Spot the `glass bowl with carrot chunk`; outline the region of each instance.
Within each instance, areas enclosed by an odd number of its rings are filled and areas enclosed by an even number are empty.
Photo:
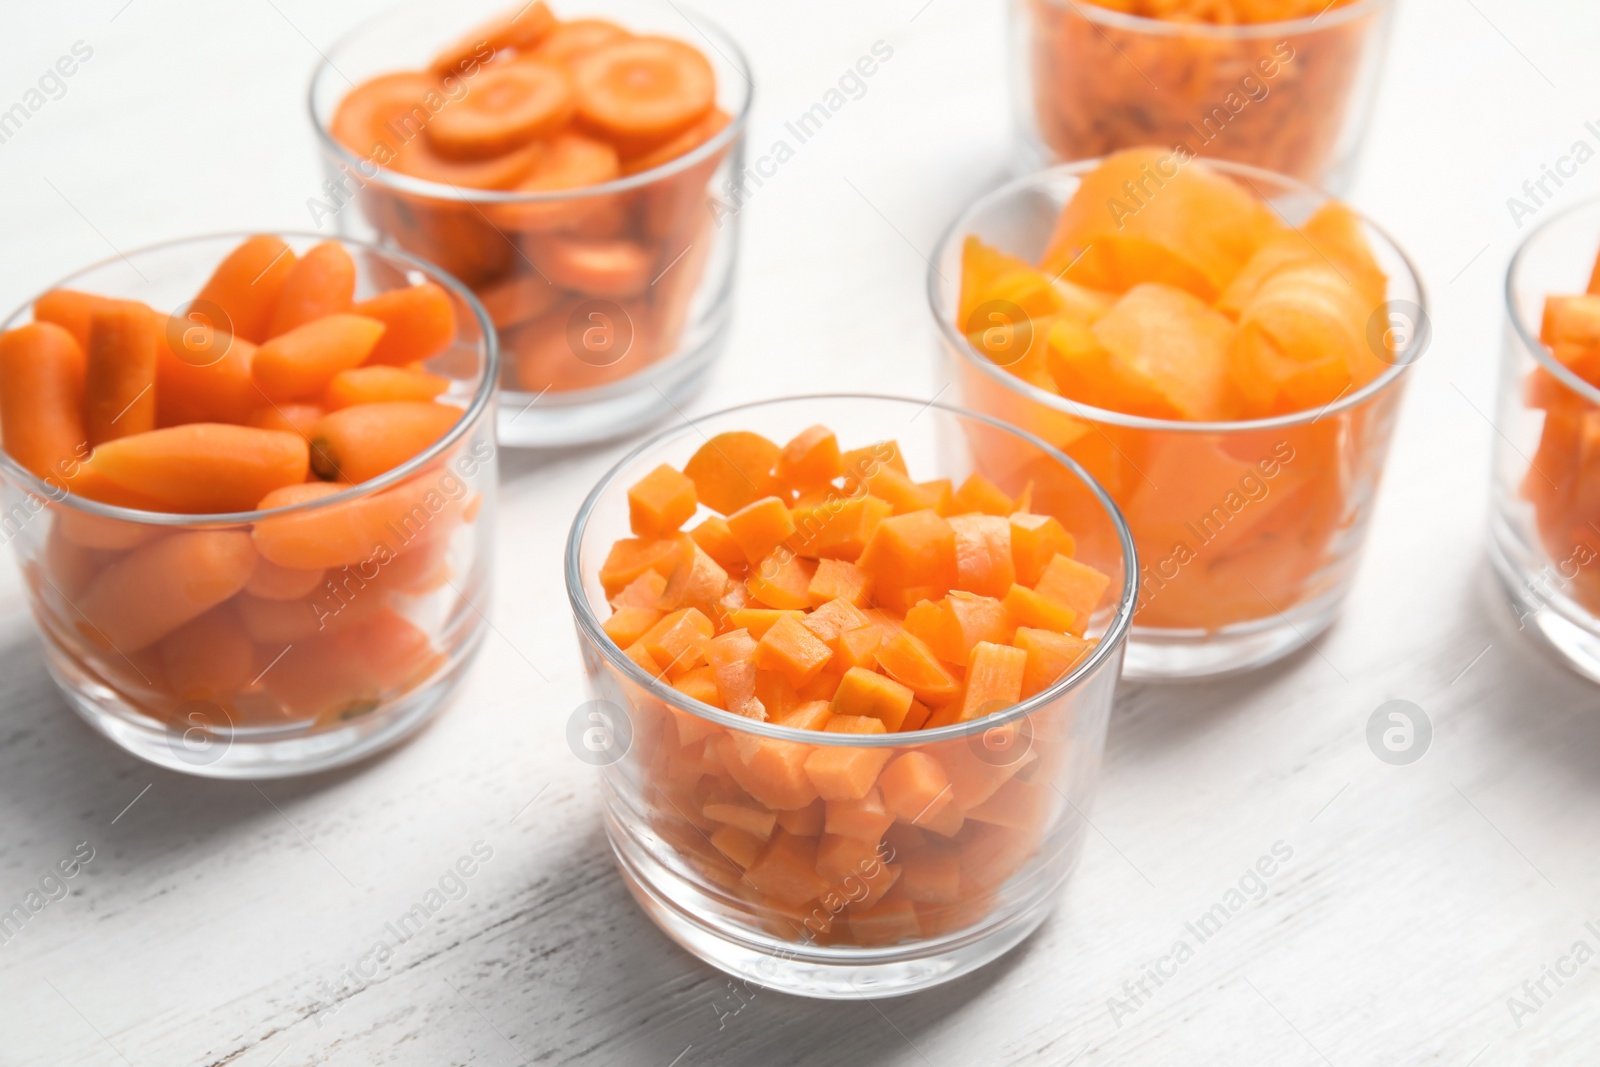
[[[1351,182],[1380,75],[1393,16],[1394,0],[1012,0],[1013,108],[1017,130],[1019,171],[1029,172],[1051,163],[1102,157],[1125,148],[1153,144],[1260,167],[1325,188],[1344,191]]]
[[[602,479],[580,510],[567,545],[566,579],[593,698],[571,712],[567,737],[576,755],[602,768],[607,831],[620,869],[641,907],[688,951],[749,982],[821,999],[901,994],[947,981],[1000,956],[1044,920],[1082,845],[1137,585],[1132,540],[1112,502],[1078,465],[1038,439],[990,418],[929,402],[874,396],[813,396],[760,402],[702,418],[643,444]]]
[[[0,484],[6,529],[22,570],[47,667],[71,707],[124,749],[167,768],[213,777],[263,778],[310,772],[350,762],[403,738],[429,720],[460,680],[480,641],[490,558],[496,464],[493,411],[498,354],[491,324],[475,298],[456,281],[408,255],[306,233],[195,237],[132,252],[68,276],[0,325]]]
[[[1419,280],[1403,253],[1376,227],[1337,201],[1282,175],[1157,149],[1130,149],[1101,161],[1068,164],[1018,180],[980,199],[959,217],[941,243],[929,270],[929,295],[947,370],[961,403],[1037,434],[1081,463],[1117,501],[1140,549],[1142,592],[1126,661],[1129,678],[1187,678],[1255,668],[1302,647],[1332,623],[1353,579],[1408,369],[1428,345],[1428,321]]]
[[[1600,683],[1600,443],[1600,199],[1590,199],[1557,214],[1530,233],[1511,261],[1506,281],[1507,327],[1500,379],[1493,475],[1490,557],[1520,627],[1578,673]]]
[[[329,180],[307,204],[317,226],[399,247],[452,273],[474,291],[496,324],[503,349],[499,440],[509,445],[560,446],[624,435],[671,411],[705,380],[722,344],[729,317],[742,196],[743,139],[751,93],[750,71],[738,47],[720,29],[679,5],[651,0],[539,0],[414,0],[386,10],[331,48],[312,81],[310,107]]]

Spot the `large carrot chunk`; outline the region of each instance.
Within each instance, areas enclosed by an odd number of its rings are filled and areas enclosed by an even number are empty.
[[[885,638],[874,653],[875,661],[889,676],[910,688],[919,699],[932,704],[943,704],[955,696],[959,690],[959,684],[953,675],[939,662],[939,658],[927,644],[908,632],[900,630]]]
[[[794,509],[794,520],[796,531],[788,541],[788,547],[798,554],[812,559],[827,558],[857,560],[880,523],[892,513],[893,507],[889,502],[864,494],[851,497],[837,494],[829,499],[814,505]]]
[[[953,532],[958,588],[972,593],[1001,598],[1016,579],[1011,540],[1011,524],[1007,518],[983,514],[963,514],[950,517],[948,521]]]
[[[824,743],[814,747],[806,759],[805,770],[823,801],[860,800],[868,794],[876,782],[879,773],[893,754],[893,749],[832,746]],[[881,734],[886,732],[884,723],[877,718],[841,715],[831,718],[824,729],[825,733]]]
[[[778,548],[752,569],[745,583],[750,593],[757,601],[770,607],[784,609],[803,609],[810,606],[810,587],[817,565],[814,561],[800,557],[784,548]]]
[[[808,745],[743,734],[723,735],[720,745],[723,760],[734,780],[754,798],[773,809],[792,810],[806,807],[819,797],[805,772],[805,761],[814,748]]]
[[[771,493],[774,470],[781,452],[777,445],[758,434],[744,431],[731,431],[716,435],[705,442],[685,464],[683,471],[695,484],[699,501],[726,516]]]
[[[85,355],[68,330],[48,322],[37,322],[0,334],[0,439],[7,454],[34,475],[58,485],[82,456],[87,454],[87,435],[81,413],[84,389]]]
[[[1110,375],[1137,397],[1153,397],[1175,417],[1194,420],[1218,420],[1230,417],[1229,386],[1230,358],[1235,332],[1234,324],[1188,292],[1167,285],[1143,284],[1132,288],[1091,330],[1109,358]]]
[[[264,399],[253,379],[252,368],[256,346],[239,336],[232,336],[201,320],[198,313],[191,311],[189,320],[171,318],[158,320],[157,355],[157,378],[155,392],[157,425],[173,426],[191,422],[218,422],[247,423]]]
[[[1029,697],[1051,686],[1077,665],[1094,647],[1093,642],[1074,636],[1050,630],[1026,627],[1017,629],[1014,641],[1015,646],[1026,654],[1027,658],[1023,673],[1021,697]]]
[[[308,469],[307,443],[295,434],[227,424],[192,423],[121,438],[97,446],[87,464],[95,475],[155,503],[161,510],[184,513],[216,513],[248,511],[273,490],[304,482]]]
[[[966,678],[966,685],[959,720],[965,721],[994,713],[1016,704],[1021,697],[1024,674],[1028,656],[1024,649],[981,641],[973,650]]]
[[[864,717],[881,722],[889,732],[900,730],[910,710],[915,695],[909,687],[888,677],[860,667],[853,667],[845,672],[832,700],[832,708],[837,716]]]
[[[613,544],[597,574],[608,597],[615,596],[646,572],[654,572],[664,577],[671,575],[680,560],[683,547],[679,540],[670,538],[632,538],[620,540]]]
[[[631,529],[638,537],[661,537],[676,533],[683,523],[693,516],[698,506],[694,483],[669,465],[663,463],[629,488],[628,497]]]
[[[710,64],[697,49],[669,38],[641,37],[614,42],[575,60],[572,67],[579,121],[603,134],[630,154],[669,139],[693,124],[713,108],[716,81]]]
[[[1076,549],[1076,541],[1057,519],[1051,516],[1020,512],[1010,516],[1010,542],[1016,582],[1031,587],[1036,584],[1050,560],[1057,554],[1072,556]],[[993,595],[1005,596],[1005,589]]]
[[[806,903],[817,898],[826,888],[826,884],[816,871],[817,855],[817,840],[793,835],[780,829],[775,831],[766,847],[745,872],[744,878],[759,891],[781,902],[794,905]]]
[[[1084,627],[1105,593],[1110,581],[1107,575],[1068,556],[1057,555],[1049,562],[1034,589],[1042,596],[1070,608],[1076,616],[1075,628],[1070,631],[1081,636]]]
[[[798,490],[827,485],[844,472],[838,442],[834,433],[825,426],[817,425],[803,431],[784,446],[777,465],[777,478],[789,489]]]
[[[941,596],[956,584],[957,574],[954,532],[948,521],[930,509],[885,518],[877,525],[857,562],[882,596],[887,590],[903,590],[911,587],[932,589],[934,597]]]
[[[134,550],[101,571],[80,599],[78,628],[92,643],[127,654],[141,650],[245,588],[257,559],[248,534],[231,531],[185,531],[166,536]]]
[[[915,825],[925,824],[937,818],[951,802],[952,796],[950,783],[944,769],[934,757],[919,750],[911,750],[896,757],[880,775],[878,785],[882,793],[885,808],[900,820]]]
[[[731,536],[738,543],[748,563],[759,563],[795,532],[795,526],[787,504],[777,496],[765,496],[748,504],[727,516],[726,520]]]
[[[734,713],[759,720],[767,719],[767,711],[756,695],[756,669],[754,659],[757,643],[747,630],[735,629],[707,641],[704,650],[705,659],[713,669],[723,707]]]
[[[759,670],[778,670],[797,689],[802,687],[819,673],[832,657],[832,650],[794,617],[786,614],[775,622],[757,644],[754,661]]]

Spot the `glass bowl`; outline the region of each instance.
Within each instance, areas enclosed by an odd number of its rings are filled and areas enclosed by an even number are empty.
[[[1342,193],[1351,182],[1375,96],[1393,18],[1394,0],[1363,0],[1304,19],[1227,25],[1170,21],[1123,13],[1083,0],[1012,0],[1010,19],[1013,111],[1017,128],[1017,173],[1031,172],[1049,164],[1099,157],[1136,145],[1186,146],[1197,155],[1256,166]]]
[[[1402,251],[1379,228],[1362,221],[1376,259],[1389,278],[1388,303],[1372,311],[1367,340],[1392,365],[1371,383],[1322,408],[1271,419],[1212,423],[1161,420],[1098,409],[1038,388],[988,359],[955,328],[963,243],[969,235],[1031,263],[1037,262],[1062,206],[1099,161],[1082,161],[1022,177],[977,200],[954,221],[931,261],[927,289],[946,371],[959,403],[1032,432],[1078,461],[1117,502],[1132,531],[1142,564],[1140,601],[1127,654],[1126,676],[1142,680],[1181,679],[1232,673],[1264,665],[1304,646],[1332,623],[1354,577],[1408,369],[1427,347],[1429,327],[1420,280]],[[1212,161],[1209,166],[1254,190],[1290,224],[1302,223],[1328,196],[1289,178],[1237,164]]]
[[[208,515],[152,513],[69,495],[0,454],[0,500],[49,670],[69,705],[108,738],[143,759],[177,771],[219,778],[275,778],[333,768],[376,752],[417,730],[438,711],[469,666],[485,629],[496,485],[493,396],[499,357],[492,326],[475,297],[455,280],[407,254],[345,241],[358,269],[356,299],[427,280],[444,288],[454,300],[458,333],[448,348],[427,362],[427,369],[451,382],[441,400],[463,408],[461,421],[427,451],[374,479],[308,503],[266,511]],[[181,239],[109,259],[61,280],[56,286],[145,302],[159,312],[185,312],[213,269],[247,234]],[[286,232],[278,236],[299,254],[324,238]],[[0,326],[5,331],[32,321],[31,301]]]
[[[991,961],[1025,938],[1044,919],[1081,851],[1136,590],[1134,544],[1113,503],[1076,463],[1036,438],[985,416],[923,401],[877,396],[807,396],[754,403],[701,418],[642,444],[601,479],[576,516],[566,551],[566,578],[592,699],[572,712],[567,736],[575,754],[600,767],[606,827],[618,866],[639,904],[669,936],[698,957],[747,981],[807,997],[847,999],[902,994],[939,984]],[[607,637],[600,624],[606,598],[597,572],[614,540],[629,533],[628,486],[663,462],[680,467],[712,434],[754,427],[781,441],[818,422],[828,425],[848,447],[893,438],[915,476],[958,479],[980,472],[1012,495],[1050,480],[1051,497],[1034,496],[1033,510],[1059,516],[1078,537],[1077,557],[1110,576],[1112,594],[1088,624],[1098,646],[1057,683],[1012,707],[965,723],[914,732],[864,735],[817,732],[755,721],[704,704],[645,672]],[[922,812],[889,813],[872,798],[826,802],[804,792],[775,795],[745,773],[767,759],[804,760],[817,753],[878,753],[891,772],[897,760],[935,761],[950,781]],[[712,813],[741,823],[742,838],[705,813],[712,801],[726,805]],[[803,877],[785,882],[779,872],[798,863]]]
[[[1559,361],[1539,337],[1545,297],[1582,293],[1600,247],[1600,199],[1589,199],[1552,216],[1528,235],[1511,260],[1505,284],[1507,318],[1498,395],[1489,556],[1520,627],[1578,673],[1600,683],[1600,477],[1590,445],[1600,440],[1600,392]]]
[[[329,129],[338,105],[352,86],[389,71],[423,69],[440,49],[506,9],[507,0],[413,0],[382,11],[329,49],[310,86],[310,112],[329,182],[308,203],[314,224],[415,254],[456,275],[481,298],[500,332],[503,351],[498,440],[510,446],[557,447],[614,438],[636,430],[679,406],[704,382],[723,344],[731,307],[743,190],[743,147],[752,89],[749,67],[736,43],[715,25],[679,5],[645,0],[563,0],[555,5],[559,17],[607,19],[637,32],[677,37],[702,49],[717,77],[717,106],[731,117],[725,128],[699,147],[656,168],[579,189],[544,192],[500,192],[424,180],[381,166],[382,153],[359,157],[333,138]],[[471,76],[463,75],[439,106],[471,92]],[[390,127],[396,152],[422,131]],[[593,270],[596,258],[631,269]]]

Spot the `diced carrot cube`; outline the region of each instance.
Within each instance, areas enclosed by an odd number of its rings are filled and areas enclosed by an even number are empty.
[[[655,606],[662,611],[673,611],[687,607],[695,607],[708,616],[718,614],[719,602],[729,583],[727,572],[699,547],[691,537],[680,534],[676,539],[680,547],[676,565],[669,574],[667,584]]]
[[[1077,623],[1077,614],[1070,608],[1018,583],[1008,591],[1002,602],[1009,615],[1019,626],[1043,629],[1063,633],[1071,631],[1082,632]]]
[[[799,836],[818,837],[824,832],[825,802],[819,799],[805,808],[777,813],[777,824],[786,831]]]
[[[873,906],[859,910],[852,906],[848,915],[850,931],[857,944],[864,947],[880,947],[922,937],[915,905],[903,895],[891,891]]]
[[[882,794],[885,808],[902,821],[924,826],[951,804],[952,796],[949,780],[941,764],[929,754],[917,750],[902,753],[887,765],[879,777],[878,786]]]
[[[625,607],[641,607],[654,608],[667,587],[667,578],[657,571],[647,570],[625,586],[622,590],[610,599],[612,606],[617,609]]]
[[[782,672],[774,670],[756,670],[755,694],[767,712],[770,722],[785,718],[806,702]]]
[[[647,570],[653,570],[663,575],[670,575],[678,564],[682,549],[680,542],[673,538],[653,539],[630,538],[616,541],[597,574],[607,595],[614,596]]]
[[[708,665],[702,665],[679,674],[672,682],[673,687],[687,696],[715,707],[721,707],[721,698],[716,683],[714,668]]]
[[[801,616],[799,621],[809,630],[832,649],[837,651],[839,638],[842,633],[860,628],[869,624],[868,618],[856,605],[845,599],[832,600]],[[823,564],[830,561],[819,561],[819,570]]]
[[[707,440],[685,465],[683,473],[694,482],[698,500],[725,516],[772,492],[773,471],[780,454],[778,446],[758,434],[742,431],[720,433]]]
[[[819,561],[808,590],[812,605],[819,606],[835,600],[843,600],[858,607],[865,606],[868,602],[869,580],[864,572],[853,563],[843,560],[824,558]]]
[[[798,696],[805,701],[831,701],[840,683],[842,672],[837,672],[832,669],[833,665],[830,660],[830,664],[797,691]]]
[[[947,704],[933,709],[924,723],[922,729],[931,730],[954,724],[958,721],[961,705],[960,700],[953,700]]]
[[[728,515],[726,521],[730,534],[740,547],[746,561],[752,564],[760,563],[796,531],[788,505],[777,496],[766,496],[752,502]]]
[[[734,825],[725,824],[720,826],[709,835],[710,842],[720,853],[734,863],[742,870],[748,868],[756,859],[766,844],[766,838],[756,836]]]
[[[824,828],[826,833],[855,837],[876,844],[895,821],[895,816],[885,808],[880,791],[875,787],[859,800],[825,801],[825,815]]]
[[[709,618],[696,608],[684,608],[665,616],[640,637],[640,641],[655,661],[669,671],[675,668],[688,669],[696,666],[702,657],[705,646],[715,634],[715,629]]]
[[[698,506],[694,482],[670,466],[663,463],[630,487],[627,494],[632,532],[638,537],[657,538],[674,534],[695,512]]]
[[[974,473],[965,480],[955,494],[954,502],[958,513],[978,513],[995,516],[1009,516],[1014,509],[1014,501],[1002,490],[991,481],[980,474]]]
[[[957,578],[956,585],[959,589],[995,597],[1003,597],[1016,578],[1011,541],[1011,523],[1007,518],[987,515],[959,515],[948,520],[953,532]]]
[[[796,609],[756,608],[745,607],[728,612],[728,621],[732,627],[746,629],[759,641],[779,619],[788,616],[802,622],[806,613]]]
[[[777,464],[777,477],[788,488],[798,490],[826,484],[843,473],[844,469],[836,435],[825,426],[817,425],[803,431],[784,446]]]
[[[936,510],[937,494],[917,484],[907,474],[887,466],[880,466],[876,471],[863,479],[871,495],[886,501],[891,505],[894,515],[902,515],[924,510]],[[852,485],[847,480],[847,489]]]
[[[902,727],[915,696],[910,688],[894,679],[860,667],[853,667],[846,671],[833,698],[832,708],[836,716],[867,716],[879,721],[889,731],[898,731]]]
[[[845,476],[861,479],[869,477],[881,467],[890,467],[905,475],[908,470],[897,442],[889,440],[841,453],[841,462]]]
[[[605,631],[620,648],[625,648],[633,643],[660,620],[662,613],[651,608],[628,605],[620,608],[601,624]]]
[[[821,731],[826,729],[833,716],[830,702],[821,700],[802,701],[780,715],[776,715],[770,720],[777,725],[798,729]]]
[[[947,518],[957,514],[959,510],[956,505],[954,495],[954,486],[950,479],[936,479],[918,483],[919,487],[930,496],[932,509],[939,515]]]
[[[906,612],[903,623],[905,630],[929,646],[939,658],[955,664],[960,655],[959,646],[959,636],[954,630],[954,620],[943,599],[920,601]]]
[[[859,877],[882,866],[877,842],[868,842],[856,837],[832,834],[824,834],[819,842],[817,856],[817,873],[831,885],[837,886],[847,878],[853,875]]]
[[[661,666],[657,664],[652,655],[645,648],[641,642],[637,641],[623,649],[624,654],[641,668],[653,677],[660,678],[663,672]]]
[[[935,596],[941,596],[956,584],[955,535],[948,521],[930,509],[889,517],[878,524],[857,562],[881,594],[890,589],[930,586],[937,590]]]
[[[1021,648],[981,641],[973,650],[965,682],[966,687],[959,721],[965,721],[997,712],[1015,704],[1020,698],[1027,653]]]
[[[792,835],[777,829],[763,851],[746,870],[745,877],[757,890],[785,903],[802,904],[817,898],[827,887],[816,871],[818,844],[816,840]]]
[[[729,801],[709,802],[701,807],[706,818],[741,829],[764,841],[771,837],[776,824],[776,817],[773,812],[752,803],[737,803]]]
[[[721,516],[712,515],[688,532],[703,551],[724,568],[742,567],[746,562],[743,552],[732,536],[726,520]]]
[[[793,686],[799,688],[818,674],[832,657],[832,650],[797,619],[786,615],[776,621],[758,643],[755,652],[755,662],[758,669],[780,671]]]
[[[855,560],[859,557],[880,523],[892,514],[892,506],[886,501],[867,495],[848,497],[838,495],[820,504],[804,508],[796,507],[793,512],[796,532],[789,540],[788,547],[796,554],[813,559],[832,558]]]
[[[1110,582],[1110,578],[1102,572],[1059,553],[1051,559],[1034,588],[1040,595],[1064,605],[1074,611],[1076,628],[1070,631],[1081,636],[1084,628]]]
[[[882,632],[876,625],[868,625],[839,634],[835,658],[835,665],[844,667],[847,671],[852,668],[877,669],[875,654],[882,639]]]
[[[1018,583],[1031,587],[1036,584],[1050,560],[1057,554],[1071,556],[1075,550],[1075,540],[1053,516],[1019,513],[1010,516],[1012,557]]]
[[[705,644],[704,653],[707,662],[713,669],[723,708],[734,713],[759,720],[767,719],[767,712],[756,695],[756,670],[753,660],[756,642],[746,630],[736,629],[713,638]]]
[[[1021,869],[1036,852],[1042,825],[1023,830],[991,824],[974,823],[968,834],[963,834],[959,858],[966,887],[985,890],[996,888]]]
[[[719,744],[719,751],[730,773],[738,784],[755,799],[771,808],[785,810],[806,807],[819,796],[805,772],[804,764],[812,749],[809,745],[744,734],[730,734]]]
[[[1027,659],[1024,671],[1021,696],[1025,698],[1047,689],[1073,669],[1094,647],[1095,642],[1071,635],[1044,629],[1024,627],[1017,630],[1012,644],[1025,652]]]
[[[883,640],[874,654],[875,661],[889,676],[910,688],[916,697],[932,704],[940,704],[951,699],[958,691],[959,683],[939,661],[937,656],[927,644],[903,630],[899,630]]]
[[[931,714],[931,709],[920,701],[914,699],[900,727],[900,732],[905,732],[923,729]]]
[[[818,794],[824,800],[858,800],[864,798],[873,787],[880,772],[893,754],[893,750],[888,748],[850,747],[820,744],[811,751],[806,760],[806,772]],[[826,733],[879,734],[886,733],[883,722],[877,719],[851,715],[835,715],[826,726]]]
[[[955,904],[963,900],[960,863],[955,853],[941,849],[925,849],[901,858],[901,885],[907,899],[924,904]]]
[[[998,789],[990,798],[966,811],[965,816],[972,820],[1022,830],[1034,830],[1044,826],[1049,817],[1051,809],[1051,791],[1048,787],[1033,784],[1014,777]]]
[[[745,583],[755,600],[769,607],[785,609],[802,609],[810,607],[809,588],[816,566],[814,561],[800,557],[780,546],[760,563],[753,567]]]

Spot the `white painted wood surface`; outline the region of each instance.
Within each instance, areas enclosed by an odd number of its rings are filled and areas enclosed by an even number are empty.
[[[1520,1020],[1507,1003],[1582,940],[1600,948],[1600,860],[1600,695],[1520,640],[1487,580],[1482,547],[1502,269],[1518,234],[1505,201],[1580,138],[1600,145],[1599,8],[1580,1],[1404,0],[1355,202],[1392,231],[1420,264],[1435,304],[1436,340],[1414,377],[1357,590],[1320,649],[1241,681],[1122,693],[1085,861],[1050,922],[1010,958],[930,994],[873,1003],[809,1003],[766,992],[742,1004],[717,974],[672,946],[635,908],[612,868],[599,825],[595,773],[568,753],[562,727],[583,690],[558,564],[569,515],[620,446],[506,459],[493,633],[458,703],[416,741],[364,766],[311,780],[230,786],[145,767],[98,737],[66,710],[42,668],[13,567],[5,566],[0,624],[0,903],[9,908],[84,841],[94,856],[0,953],[0,1064],[908,1064],[1574,1064],[1595,1062],[1600,988],[1591,963]],[[796,5],[705,3],[748,48],[758,77],[757,154],[880,38],[894,59],[749,202],[734,342],[699,410],[818,386],[935,394],[922,259],[957,208],[999,177],[1008,144],[1002,9],[994,0],[832,0]],[[304,115],[304,86],[322,48],[381,0],[91,0],[46,4],[0,1],[0,110],[81,40],[94,54],[0,151],[0,303],[9,308],[81,263],[174,235],[249,227],[311,227],[305,204],[321,181]],[[1114,1020],[1107,1005],[1280,840],[1293,853],[1254,902],[1130,1014]],[[328,992],[476,841],[493,854],[364,987]],[[1436,728],[1431,752],[1409,768],[1380,764],[1362,740],[1367,715],[1391,697],[1418,702]],[[1562,203],[1600,187],[1600,162],[1590,162],[1557,195]]]

